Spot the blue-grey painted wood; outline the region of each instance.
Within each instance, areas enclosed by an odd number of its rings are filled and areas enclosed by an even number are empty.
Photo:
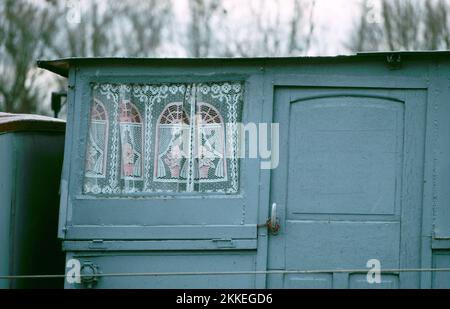
[[[405,130],[403,164],[401,214],[401,250],[400,269],[415,268],[421,267],[421,244],[423,196],[424,170],[424,157],[425,141],[426,121],[427,99],[425,91],[406,91],[404,100],[406,108],[405,119]],[[417,288],[422,274],[420,273],[410,273],[404,272],[400,274],[400,282],[399,286],[403,288]]]
[[[269,124],[273,122],[272,112],[273,110],[273,100],[272,102],[274,88],[269,74],[264,74],[259,82],[262,88],[260,92],[262,96],[260,100],[261,122]],[[270,216],[269,212],[270,190],[270,170],[264,169],[266,170],[260,170],[259,200],[258,215],[258,222],[261,223],[265,222]],[[261,225],[258,231],[258,247],[256,265],[256,269],[259,271],[263,271],[267,270],[268,240],[268,234],[267,227]],[[256,276],[256,288],[265,288],[267,281],[267,274],[260,274]],[[265,73],[266,69],[261,66],[260,70]],[[273,145],[271,135],[270,137],[270,144]]]
[[[0,243],[1,248],[0,271],[1,275],[19,275],[54,274],[62,270],[64,266],[64,255],[62,251],[60,242],[55,236],[57,226],[59,201],[58,190],[63,154],[63,137],[62,132],[37,131],[11,132],[0,135],[0,158],[2,163],[1,167],[0,186],[1,190],[0,199],[1,222]],[[14,288],[63,287],[63,279],[37,279],[33,280],[17,279],[15,280],[0,280],[0,286]]]
[[[68,127],[65,132],[64,149],[65,153],[61,175],[60,192],[60,208],[58,226],[58,237],[64,239],[67,226],[71,225],[71,221],[67,214],[71,214],[71,205],[68,200],[69,188],[69,175],[71,164],[71,159],[73,139],[73,130],[71,126],[74,124],[75,120],[74,107],[75,97],[76,69],[72,69],[69,73],[68,83],[67,106],[67,119]]]
[[[163,272],[167,273],[188,272],[212,272],[245,271],[254,270],[255,260],[254,253],[245,251],[228,253],[218,252],[194,252],[190,251],[176,252],[137,253],[132,251],[126,252],[114,252],[106,254],[98,253],[69,253],[66,259],[77,258],[82,264],[90,262],[100,266],[100,270],[105,274],[118,273],[146,273]],[[254,275],[246,274],[237,274],[222,275],[204,275],[200,276],[190,275],[148,276],[102,277],[95,288],[132,288],[141,287],[157,289],[172,288],[200,288],[207,289],[218,288],[222,289],[239,288],[255,288]],[[83,288],[82,284],[70,284],[66,283],[65,288]]]
[[[281,167],[272,172],[272,201],[281,206],[280,217],[283,227],[278,235],[270,237],[269,254],[269,268],[290,270],[351,269],[362,269],[369,259],[378,259],[384,268],[419,267],[420,239],[421,187],[423,176],[423,152],[426,100],[423,92],[411,90],[374,90],[346,88],[338,89],[303,89],[287,88],[275,97],[275,117],[280,123]],[[331,273],[320,275],[290,275],[279,281],[280,287],[292,287],[315,286],[341,288],[355,287],[359,281],[351,274],[347,277]],[[403,274],[390,276],[388,285],[406,287],[417,287],[419,283],[418,274]],[[391,220],[384,221],[389,215]]]
[[[433,268],[450,268],[450,250],[439,250],[434,253],[433,259]],[[442,289],[450,289],[450,277],[448,272],[436,272],[432,274],[432,287]]]
[[[13,134],[0,134],[0,201],[0,273],[7,275],[11,274],[10,264],[13,257],[11,247],[11,235],[10,231],[11,213],[13,204],[14,170],[14,154],[12,150],[13,148]],[[10,287],[10,280],[0,280],[0,288],[4,289]]]
[[[254,178],[249,178],[246,170],[257,170],[258,162],[245,160],[240,162],[240,194],[233,196],[215,196],[207,193],[190,196],[151,194],[134,198],[130,196],[126,199],[110,199],[83,196],[81,192],[84,169],[84,159],[90,107],[90,83],[94,81],[135,82],[179,81],[192,82],[200,80],[205,81],[240,80],[246,81],[247,74],[242,74],[242,70],[236,70],[231,76],[226,69],[213,76],[196,74],[190,75],[175,76],[166,69],[143,75],[139,69],[132,72],[121,70],[104,68],[101,73],[93,75],[91,69],[80,69],[76,74],[75,90],[73,109],[73,115],[81,115],[80,120],[74,121],[72,129],[70,163],[66,164],[65,172],[69,168],[69,177],[64,173],[63,182],[68,184],[68,195],[65,203],[67,222],[65,228],[68,237],[72,239],[80,234],[69,232],[81,225],[99,226],[96,230],[102,230],[101,226],[109,226],[109,230],[121,226],[132,226],[139,227],[169,225],[173,227],[171,233],[166,237],[179,233],[175,238],[189,238],[220,237],[219,233],[214,235],[214,226],[227,225],[234,225],[237,232],[241,225],[253,224],[256,232],[257,199],[250,198],[257,195],[258,183]],[[259,103],[257,95],[259,92],[257,83],[251,83],[247,81],[245,85],[244,123],[251,122],[259,123],[258,115],[254,115],[251,110],[256,109]],[[118,233],[114,233],[116,238],[139,238],[156,239],[151,233],[140,233],[135,235]],[[186,229],[176,229],[180,226],[200,226],[204,229],[204,233],[186,233]],[[88,237],[101,238],[105,235],[100,234]],[[184,207],[179,207],[181,200]],[[156,238],[162,237],[160,232]],[[247,238],[247,234],[239,238]]]
[[[450,149],[450,61],[445,56],[407,57],[401,69],[391,71],[385,63],[385,55],[367,58],[352,58],[309,61],[301,59],[272,60],[266,59],[243,61],[212,60],[207,62],[173,61],[123,63],[103,61],[100,67],[92,61],[75,61],[69,71],[69,91],[68,130],[66,134],[66,154],[63,172],[59,236],[67,241],[65,247],[68,257],[85,255],[109,267],[129,267],[128,262],[135,262],[134,270],[164,270],[165,252],[171,252],[171,263],[190,269],[192,263],[183,261],[195,251],[234,269],[233,261],[241,263],[244,270],[293,269],[341,267],[363,268],[370,255],[379,255],[383,267],[429,267],[446,264],[450,235],[450,171],[449,167]],[[280,122],[281,151],[280,166],[272,172],[259,169],[260,160],[243,160],[242,189],[238,196],[155,196],[103,199],[81,196],[81,187],[90,103],[89,82],[197,82],[241,80],[246,82],[243,122]],[[367,285],[364,274],[259,275],[239,278],[233,283],[226,278],[216,286],[276,287],[383,288],[441,286],[450,279],[450,273],[426,273],[385,273],[381,285]],[[269,236],[265,227],[255,227],[268,219],[270,202],[278,202],[282,227],[278,236]],[[97,287],[154,287],[157,281],[147,278],[130,280],[108,279]],[[237,245],[233,248],[220,248],[220,258],[212,254],[214,238],[232,239]],[[183,287],[187,282],[164,279],[160,286]],[[294,127],[310,130],[308,135],[286,133]],[[191,278],[194,286],[204,286],[206,278]],[[92,239],[104,239],[103,245],[90,244]],[[145,260],[158,265],[150,269]],[[236,258],[241,254],[247,257],[242,261]],[[105,254],[97,255],[103,247]]]
[[[257,244],[256,239],[242,239],[220,238],[219,239],[197,240],[177,240],[155,241],[136,241],[138,240],[128,241],[124,240],[120,241],[115,240],[111,241],[66,241],[62,244],[65,251],[84,251],[88,250],[95,251],[158,251],[195,250],[199,250],[203,251],[208,250],[244,250],[257,249]]]
[[[91,225],[76,225],[67,228],[66,239],[74,240],[75,239],[129,239],[129,240],[136,239],[190,239],[205,239],[228,238],[256,238],[256,225],[176,225],[154,226],[146,226],[138,225],[134,226],[124,225],[126,226],[118,225],[105,226]]]
[[[62,132],[16,132],[14,136],[14,168],[15,172],[14,195],[14,215],[12,219],[13,226],[11,230],[14,246],[14,261],[12,269],[12,274],[44,274],[55,273],[63,267],[64,257],[61,251],[61,243],[55,236],[58,218],[57,214],[59,197],[58,193],[63,154],[63,144],[64,140]],[[44,279],[42,280],[14,280],[12,287],[18,288],[40,287],[62,287],[62,280]]]
[[[450,248],[450,239],[432,239],[431,242],[431,248],[434,249],[446,249]]]
[[[449,119],[450,111],[450,75],[449,73],[450,67],[448,63],[442,64],[438,64],[439,69],[435,70],[436,76],[433,77],[434,81],[434,86],[431,90],[431,103],[435,112],[433,122],[430,127],[433,133],[433,138],[435,142],[433,161],[433,178],[435,190],[434,193],[433,207],[435,208],[434,219],[434,237],[441,239],[450,239],[450,190],[448,190],[450,183],[450,167],[448,159],[450,155],[450,123]]]

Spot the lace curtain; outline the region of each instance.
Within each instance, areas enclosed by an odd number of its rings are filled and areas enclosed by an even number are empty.
[[[101,83],[92,84],[91,112],[85,161],[84,194],[109,195],[120,195],[134,193],[206,192],[230,194],[239,192],[239,175],[238,144],[239,136],[236,124],[240,122],[243,102],[243,84],[239,82],[175,84],[123,84]]]

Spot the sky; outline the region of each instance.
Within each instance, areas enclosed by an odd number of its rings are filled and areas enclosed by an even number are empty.
[[[315,12],[313,17],[316,25],[316,36],[320,41],[314,42],[307,54],[310,56],[319,55],[332,55],[348,53],[344,44],[348,38],[351,26],[359,15],[359,5],[362,0],[316,0]],[[222,3],[227,9],[229,16],[235,19],[237,24],[245,24],[241,22],[250,14],[248,8],[252,5],[256,5],[260,4],[260,0],[223,0]],[[187,10],[188,0],[176,0],[176,5],[174,10],[178,20],[183,23],[188,21]],[[292,1],[286,0],[278,0],[281,4],[281,15],[288,17],[292,9],[291,5]],[[268,1],[269,10],[275,11],[276,7],[276,1]],[[374,7],[376,7],[376,1],[374,0]]]
[[[315,44],[310,52],[310,55],[330,55],[347,53],[342,46],[348,37],[351,27],[359,13],[359,0],[317,0],[315,19],[321,29],[318,29],[320,35],[317,37],[323,37],[323,41],[322,44]]]
[[[306,54],[310,56],[347,54],[351,53],[345,47],[352,25],[357,22],[361,0],[316,0],[316,4],[313,17],[315,25],[315,32],[314,36],[315,40]],[[246,22],[251,16],[251,6],[258,8],[264,0],[222,0],[222,4],[227,11],[228,17],[233,22],[227,22],[227,27],[245,27]],[[177,38],[171,38],[172,41],[165,41],[158,56],[160,57],[184,57],[188,56],[187,51],[178,45],[183,38],[182,34]],[[267,12],[274,12],[279,7],[281,17],[286,17],[284,22],[288,22],[289,17],[293,10],[292,0],[266,0]],[[173,8],[176,22],[180,23],[182,28],[187,29],[189,21],[188,0],[174,0],[175,4]],[[83,17],[83,12],[88,6],[86,5],[88,0],[80,0],[81,8],[81,20]],[[250,30],[241,34],[245,40],[246,36],[250,35],[252,30]],[[216,34],[222,35],[223,29],[218,29]],[[48,78],[42,78],[42,83],[47,83]],[[39,3],[44,0],[27,0]],[[107,10],[108,0],[104,0],[105,7]],[[229,31],[230,35],[235,35],[234,31]],[[379,0],[372,0],[376,4]],[[281,3],[278,7],[277,3]]]
[[[352,26],[358,17],[361,0],[315,0],[314,20],[315,24],[315,37],[318,41],[312,43],[311,47],[307,54],[311,56],[320,55],[331,55],[349,53],[345,47]],[[266,1],[269,11],[276,11],[279,2],[281,16],[288,18],[293,8],[291,0],[221,0],[222,5],[227,9],[228,15],[234,22],[229,24],[241,25],[245,25],[245,21],[251,13],[250,6],[260,6],[262,2]],[[186,26],[189,20],[188,5],[188,0],[175,0],[173,9],[175,14],[175,20],[182,24],[180,26]],[[87,3],[91,0],[66,0],[66,7],[71,2],[79,2],[81,5],[81,16],[88,6]],[[380,5],[380,0],[369,0],[373,5],[375,9]],[[173,53],[173,46],[169,43],[163,50],[169,50]],[[176,56],[181,57],[186,56],[182,51],[169,56]],[[102,0],[107,9],[108,1],[127,1],[125,0]],[[42,3],[43,0],[26,0],[35,3]]]

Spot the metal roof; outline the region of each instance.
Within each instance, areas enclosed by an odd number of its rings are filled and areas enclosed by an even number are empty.
[[[369,58],[375,58],[384,59],[391,54],[399,55],[403,58],[445,58],[450,59],[450,51],[393,51],[371,52],[364,52],[348,55],[326,56],[277,57],[229,58],[138,58],[116,57],[79,57],[65,58],[50,60],[37,60],[37,66],[63,76],[67,78],[70,67],[77,64],[96,65],[134,65],[138,64],[145,65],[159,65],[164,64],[171,65],[189,64],[193,65],[208,64],[261,64],[300,63],[323,62],[358,61],[366,60]]]
[[[66,122],[60,119],[45,116],[30,114],[17,114],[0,112],[0,134],[7,132],[24,131],[64,131]]]

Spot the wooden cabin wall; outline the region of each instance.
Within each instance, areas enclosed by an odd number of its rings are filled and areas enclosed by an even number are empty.
[[[271,170],[259,170],[259,161],[248,164],[243,176],[249,197],[253,202],[246,207],[244,216],[248,230],[236,230],[237,240],[234,246],[221,248],[212,246],[214,237],[192,234],[192,239],[180,239],[179,234],[172,239],[158,235],[159,241],[151,234],[154,230],[143,225],[119,231],[111,224],[100,225],[90,230],[82,223],[108,218],[118,226],[122,222],[130,222],[139,217],[143,220],[152,214],[151,210],[138,205],[138,201],[116,200],[115,209],[121,203],[134,205],[143,212],[135,212],[131,206],[128,219],[115,217],[104,207],[100,206],[102,199],[91,199],[91,206],[97,203],[102,211],[91,212],[96,215],[89,218],[90,210],[83,205],[83,212],[77,213],[76,203],[83,203],[83,199],[78,198],[80,191],[85,138],[87,131],[89,108],[89,82],[146,82],[203,81],[226,80],[227,76],[244,80],[250,93],[244,101],[244,121],[272,123],[274,118],[277,91],[297,89],[334,90],[397,92],[414,93],[421,98],[417,110],[423,124],[417,138],[423,140],[423,146],[416,145],[412,158],[420,158],[416,172],[422,176],[422,185],[412,193],[422,209],[411,219],[420,233],[419,254],[401,251],[406,260],[414,260],[419,268],[450,267],[450,61],[446,59],[405,57],[400,68],[391,68],[384,58],[307,62],[297,59],[280,62],[267,60],[236,64],[219,61],[205,65],[191,65],[182,61],[176,64],[144,65],[103,65],[99,67],[80,63],[71,68],[69,80],[70,84],[68,118],[69,129],[66,136],[66,156],[63,171],[59,236],[65,240],[66,259],[77,258],[84,262],[98,264],[104,273],[125,272],[217,271],[225,270],[250,271],[270,270],[270,255],[279,251],[273,236],[261,227],[254,231],[250,228],[266,221],[271,203]],[[101,278],[97,287],[219,287],[228,288],[237,287],[258,288],[283,286],[282,279],[262,274],[254,275],[244,275],[235,276],[153,277]],[[417,272],[417,288],[439,288],[450,287],[450,272]],[[349,279],[333,275],[331,279],[350,288]],[[78,288],[82,285],[71,285],[66,282],[66,288]],[[323,278],[319,276],[312,281],[319,284]],[[229,236],[225,230],[222,234],[222,241]],[[413,144],[415,136],[407,136]]]

